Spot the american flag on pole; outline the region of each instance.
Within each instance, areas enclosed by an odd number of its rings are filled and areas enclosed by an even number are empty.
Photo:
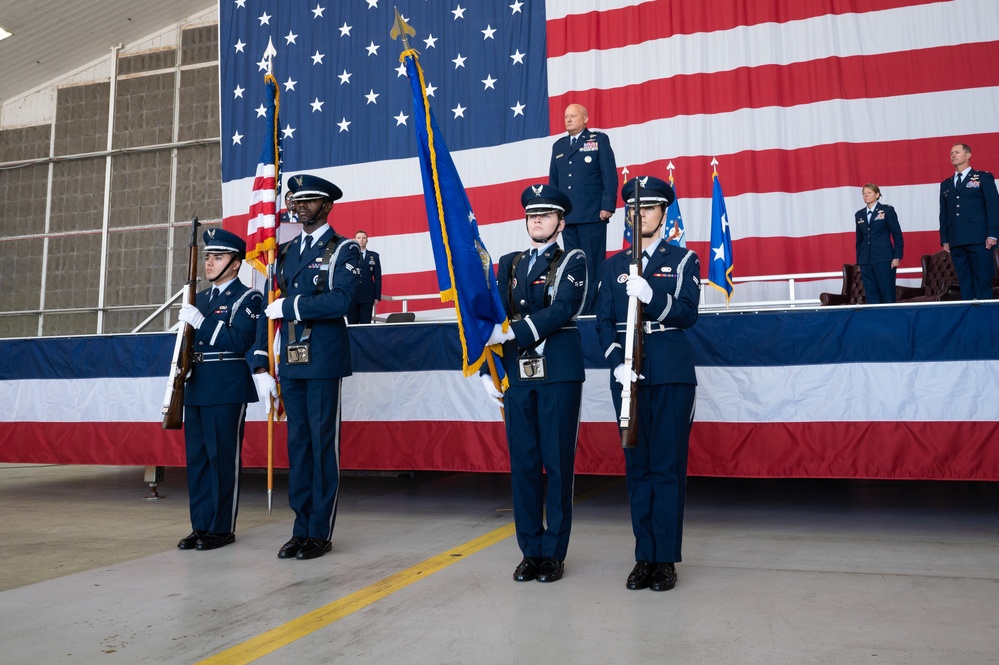
[[[713,155],[726,165],[727,207],[740,228],[733,243],[742,276],[837,270],[855,258],[852,212],[861,206],[860,188],[873,181],[899,213],[908,249],[902,267],[918,267],[920,255],[939,249],[936,215],[939,182],[949,174],[949,147],[957,140],[973,146],[976,168],[999,170],[999,2],[992,0],[758,0],[498,0],[396,0],[400,12],[419,32],[410,42],[418,49],[438,118],[476,214],[482,238],[494,257],[523,247],[523,221],[518,196],[526,185],[546,179],[553,140],[563,133],[563,109],[571,102],[587,107],[591,127],[608,133],[620,165],[664,178],[669,161],[684,173],[700,173]],[[245,137],[260,136],[266,97],[259,63],[269,38],[277,49],[273,67],[281,89],[285,173],[312,171],[337,183],[346,192],[331,221],[341,234],[364,228],[382,256],[385,294],[436,293],[436,272],[425,225],[409,92],[396,43],[389,40],[393,4],[385,0],[220,0],[223,208],[227,229],[243,229],[260,147]],[[684,179],[684,220],[688,246],[707,258],[710,234],[712,185],[707,178]],[[608,250],[622,246],[623,210],[619,209],[608,228]],[[736,298],[756,299],[767,286],[745,285]]]
[[[280,188],[280,137],[278,133],[278,106],[279,92],[277,82],[269,71],[264,77],[267,99],[265,131],[262,136],[263,146],[254,179],[246,231],[247,241],[246,259],[261,273],[267,274],[268,251],[277,249],[277,194]]]

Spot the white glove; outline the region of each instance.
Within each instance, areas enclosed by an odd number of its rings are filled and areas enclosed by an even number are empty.
[[[195,329],[199,328],[205,320],[205,316],[200,312],[196,306],[184,302],[179,313],[179,320],[189,324]]]
[[[639,379],[645,377],[640,377],[629,367],[627,367],[624,363],[620,363],[613,371],[614,378],[622,385],[629,385]]]
[[[279,298],[265,308],[265,314],[268,319],[283,319],[283,304],[285,300],[284,298]]]
[[[501,344],[506,341],[514,339],[515,337],[511,327],[505,333],[502,328],[502,324],[495,324],[492,332],[486,343],[486,346],[491,346],[497,344]]]
[[[269,405],[268,397],[272,397],[276,401],[278,397],[277,389],[275,380],[268,372],[260,372],[253,374],[253,379],[259,399]]]
[[[649,304],[653,296],[653,290],[647,281],[642,277],[636,275],[628,276],[626,284],[626,292],[629,297],[637,297],[643,304]]]
[[[492,376],[488,374],[481,375],[482,383],[489,400],[502,408],[503,406],[502,397],[503,399],[503,393],[497,390],[493,382]]]

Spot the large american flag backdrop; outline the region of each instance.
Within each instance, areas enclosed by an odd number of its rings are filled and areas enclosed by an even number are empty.
[[[564,106],[578,101],[588,108],[591,126],[608,132],[621,169],[666,177],[670,160],[682,199],[689,245],[705,259],[709,254],[712,158],[717,158],[732,230],[736,277],[835,270],[854,259],[852,211],[861,208],[860,188],[868,181],[881,185],[884,201],[897,207],[906,237],[905,267],[918,267],[920,255],[937,250],[937,186],[949,172],[948,150],[955,140],[971,144],[977,168],[999,168],[999,3],[994,0],[713,0],[397,0],[396,6],[418,32],[411,42],[421,53],[436,115],[466,187],[485,241],[494,259],[526,244],[518,195],[527,184],[546,180],[552,142],[562,131]],[[220,30],[224,216],[227,229],[244,228],[256,164],[265,132],[262,56],[270,39],[276,48],[275,73],[281,85],[284,174],[315,171],[341,185],[346,197],[334,209],[333,223],[342,234],[364,227],[383,260],[385,294],[436,293],[406,81],[397,59],[402,45],[389,39],[393,6],[388,0],[220,0]],[[620,248],[623,226],[620,209],[608,227],[609,249]],[[732,302],[760,297],[764,287],[738,285]]]

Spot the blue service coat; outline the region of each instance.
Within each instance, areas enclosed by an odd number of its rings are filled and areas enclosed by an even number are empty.
[[[605,223],[600,217],[600,210],[614,211],[617,207],[618,181],[614,154],[606,134],[585,128],[577,137],[574,147],[570,149],[568,135],[562,137],[553,144],[550,166],[549,184],[561,190],[568,195],[572,203],[572,209],[565,217],[567,225]]]
[[[868,222],[866,205],[855,213],[856,233],[856,248],[857,264],[862,265],[890,262],[894,259],[902,260],[904,244],[903,237],[895,210],[892,206],[877,203],[872,212],[870,224]]]
[[[336,238],[331,227],[308,251],[300,255],[301,235],[279,247],[277,271],[283,276],[285,286],[281,332],[281,348],[286,349],[289,342],[289,330],[294,326],[296,341],[300,341],[306,325],[311,324],[311,364],[287,364],[285,353],[281,354],[280,377],[297,379],[340,378],[351,375],[349,336],[344,317],[357,296],[360,272],[359,246],[353,239],[341,238],[328,264],[324,263],[326,246]],[[254,367],[267,367],[267,318],[261,316],[253,362]]]
[[[225,354],[226,360],[192,364],[191,374],[185,385],[185,405],[205,406],[254,402],[258,399],[245,354],[253,347],[262,308],[262,295],[257,291],[250,289],[237,279],[233,282],[209,306],[210,288],[200,292],[195,297],[195,305],[206,318],[195,332],[194,352],[205,354]]]

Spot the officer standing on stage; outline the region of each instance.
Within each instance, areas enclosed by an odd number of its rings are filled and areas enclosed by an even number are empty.
[[[587,291],[586,256],[578,249],[562,252],[555,240],[565,226],[564,216],[572,210],[572,203],[562,191],[548,185],[532,185],[525,190],[521,199],[532,244],[530,250],[503,255],[498,264],[498,286],[510,323],[507,332],[498,323],[488,344],[503,343],[503,366],[510,383],[504,397],[494,386],[488,373],[482,376],[487,395],[495,399],[502,398],[510,457],[514,517],[518,542],[524,557],[512,576],[518,581],[554,582],[562,578],[571,526],[574,464],[584,372],[581,338],[574,321],[581,311]],[[548,478],[546,500],[544,474]]]
[[[212,550],[233,543],[238,504],[242,445],[247,402],[258,401],[245,354],[253,347],[263,299],[260,293],[245,286],[237,277],[245,252],[245,240],[225,230],[212,228],[203,233],[205,274],[213,286],[197,294],[194,305],[185,302],[178,317],[195,329],[194,358],[184,394],[184,428],[192,533],[178,543],[178,549]]]
[[[571,104],[566,108],[564,118],[567,134],[553,144],[550,165],[549,184],[567,194],[572,203],[572,212],[566,214],[566,225],[562,240],[566,250],[580,248],[585,252],[588,267],[588,282],[591,286],[596,283],[599,268],[606,255],[607,224],[617,206],[617,177],[615,157],[607,134],[586,128],[588,117],[586,109],[578,104]],[[591,313],[595,292],[591,288],[583,313]]]
[[[355,324],[360,323],[364,324],[371,323],[374,308],[381,299],[381,287],[382,279],[380,259],[378,253],[367,250],[368,234],[362,230],[358,230],[355,235],[360,251],[360,279],[357,298],[347,317],[348,323]]]
[[[335,184],[313,175],[300,175],[289,178],[293,209],[303,227],[301,235],[279,247],[276,272],[282,296],[265,308],[266,317],[280,323],[280,356],[279,373],[288,425],[289,503],[296,516],[292,537],[279,551],[278,558],[315,559],[330,551],[338,500],[342,378],[351,375],[350,346],[345,317],[358,292],[359,252],[355,240],[338,235],[327,221],[334,203],[343,194]],[[266,323],[262,317],[254,359],[258,392],[262,399],[274,394],[273,379],[267,374]]]
[[[993,173],[973,169],[970,164],[972,152],[968,145],[960,143],[953,145],[949,156],[955,173],[941,183],[939,197],[939,222],[941,245],[951,256],[963,300],[987,300],[992,298],[992,281],[995,271],[993,253],[999,239],[999,194]]]
[[[693,251],[668,244],[661,236],[665,212],[676,196],[669,184],[658,178],[642,178],[640,226],[636,225],[636,246],[644,253],[642,276],[628,276],[633,249],[625,250],[608,259],[602,267],[596,310],[598,338],[611,368],[611,390],[616,414],[621,414],[622,386],[637,379],[638,413],[632,426],[637,428],[637,447],[624,449],[627,485],[636,545],[635,550],[636,565],[627,579],[626,588],[664,591],[673,588],[677,580],[675,563],[680,561],[686,482],[688,440],[693,416],[696,380],[692,347],[683,331],[695,324],[698,314],[700,260]],[[643,304],[643,353],[638,377],[623,361],[629,296],[636,296]],[[621,192],[626,204],[635,206],[635,179],[626,183]]]

